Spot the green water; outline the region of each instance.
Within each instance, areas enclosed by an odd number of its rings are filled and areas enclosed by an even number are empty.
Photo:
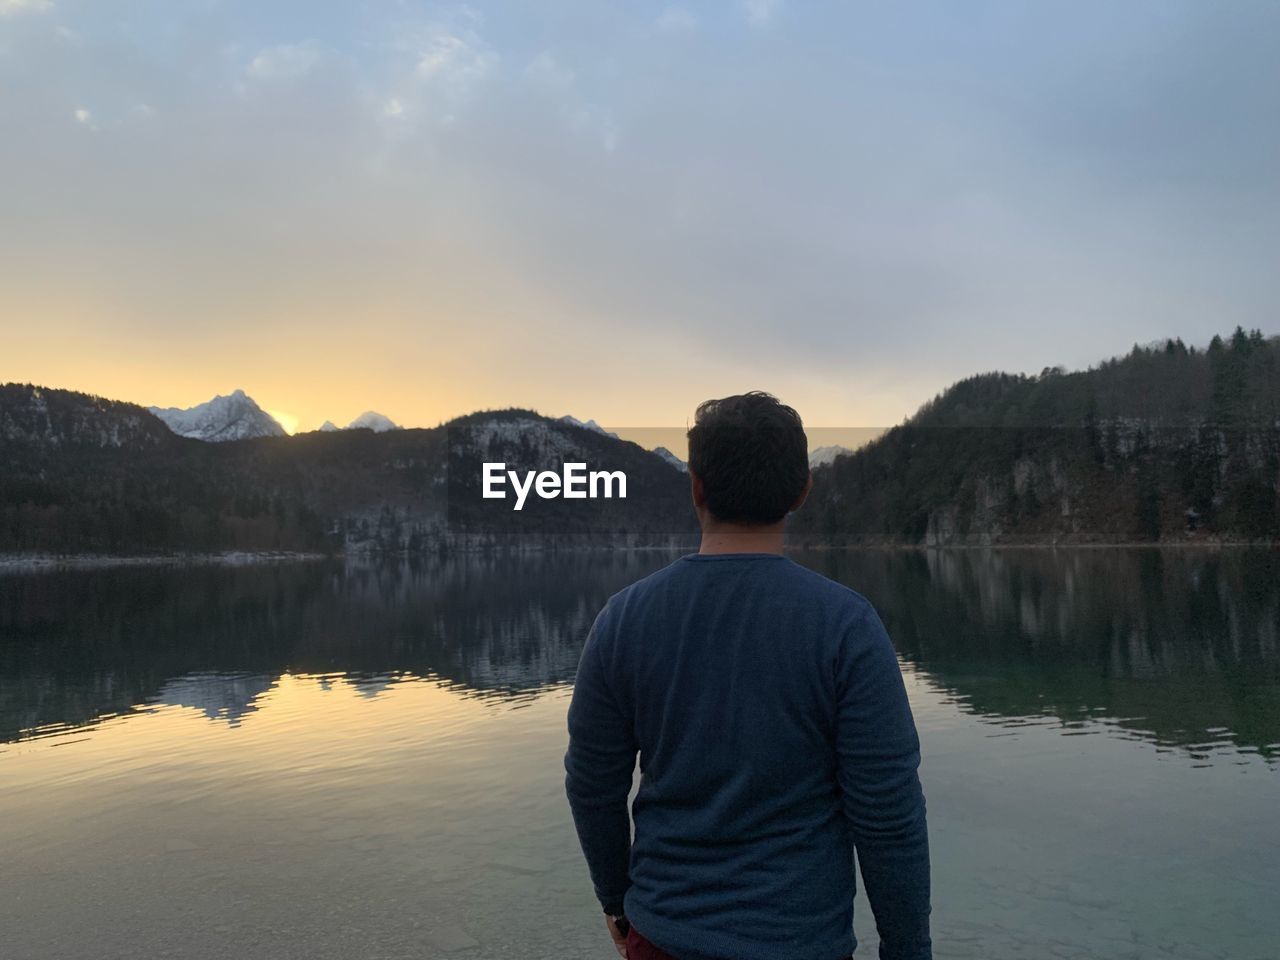
[[[0,573],[0,955],[9,960],[134,957],[410,958],[415,957],[610,957],[563,796],[564,715],[583,634],[606,596],[671,558],[635,553],[446,562],[422,567],[359,568],[323,563]],[[898,647],[922,738],[934,860],[936,956],[986,958],[1280,958],[1280,555],[1270,551],[1063,550],[820,553],[795,558],[863,592],[877,605]],[[870,912],[858,898],[859,957],[876,955]]]

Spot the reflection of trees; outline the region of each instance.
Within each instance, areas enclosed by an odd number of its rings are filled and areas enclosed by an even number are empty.
[[[572,679],[583,639],[599,607],[614,591],[668,561],[668,554],[591,552],[529,558],[472,556],[426,564],[358,567],[326,562],[238,567],[116,568],[9,575],[0,580],[0,739],[14,739],[20,731],[53,724],[81,724],[149,702],[195,706],[212,716],[233,720],[248,710],[257,695],[283,672],[351,674],[363,694],[374,695],[398,674],[435,675],[465,692],[498,697],[522,696]]]
[[[817,569],[858,589],[877,605],[903,657],[919,663],[927,674],[975,713],[1005,718],[1052,715],[1069,721],[1116,718],[1121,729],[1169,743],[1193,746],[1228,737],[1241,746],[1274,753],[1280,740],[1280,555],[1272,551],[1222,550],[1090,549],[1056,550],[863,551],[816,553],[805,559]]]
[[[355,566],[327,563],[173,569],[117,568],[0,577],[0,741],[47,724],[82,724],[147,703],[182,704],[233,723],[281,673],[334,674],[371,697],[404,674],[437,677],[464,695],[520,699],[572,679],[583,640],[596,612],[611,593],[670,560],[666,553],[585,552],[537,556],[474,556],[417,565]],[[1002,721],[1049,716],[1067,722],[1111,721],[1130,734],[1188,747],[1222,739],[1272,754],[1280,740],[1280,553],[1261,551],[1075,549],[1071,550],[835,551],[807,554],[802,561],[866,594],[879,608],[901,653],[968,711]]]

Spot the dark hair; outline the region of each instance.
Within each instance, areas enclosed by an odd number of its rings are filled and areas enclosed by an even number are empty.
[[[696,409],[694,426],[688,431],[689,470],[702,481],[708,511],[717,521],[767,525],[782,520],[802,494],[809,476],[808,444],[801,419],[796,411],[766,392],[756,392],[705,401]]]

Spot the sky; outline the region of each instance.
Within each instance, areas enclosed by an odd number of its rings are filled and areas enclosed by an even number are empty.
[[[163,406],[187,406],[239,387],[300,430],[376,408],[406,426],[429,426],[471,410],[518,405],[622,427],[684,425],[703,398],[767,388],[822,427],[893,425],[956,379],[981,371],[1079,368],[1169,335],[1197,344],[1239,325],[1275,334],[1280,210],[1280,3],[1264,0],[839,2],[752,0],[679,5],[593,0],[451,4],[290,0],[0,0],[0,377]]]

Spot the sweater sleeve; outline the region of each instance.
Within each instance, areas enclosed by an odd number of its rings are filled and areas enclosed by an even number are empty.
[[[844,812],[851,828],[863,881],[881,939],[880,960],[928,960],[932,957],[929,927],[930,901],[930,869],[924,798],[918,775],[920,758],[919,741],[896,655],[880,618],[869,605],[843,640],[836,667],[838,769]]]
[[[637,750],[632,719],[620,708],[607,683],[600,650],[600,629],[605,616],[603,612],[592,627],[581,654],[568,715],[569,743],[564,762],[566,771],[565,786],[576,829],[597,897],[606,911],[620,912],[623,895],[630,885],[629,869],[631,825],[627,807]]]

